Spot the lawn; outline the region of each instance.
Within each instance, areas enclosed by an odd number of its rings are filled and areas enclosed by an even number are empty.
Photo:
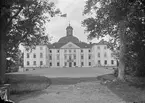
[[[102,84],[107,86],[112,92],[121,98],[128,103],[128,102],[131,103],[129,102],[134,103],[145,103],[145,78],[140,78],[127,76],[126,78],[126,82],[122,82],[117,80],[118,81],[111,81],[115,79],[116,79],[112,74],[108,74],[106,75],[98,76],[97,78],[99,81],[100,79],[102,83],[103,82]],[[109,82],[103,83],[106,81],[110,80],[109,81],[111,82]]]
[[[43,90],[47,88],[51,83],[49,79],[47,77],[41,76],[32,75],[20,74],[6,74],[6,83],[11,84],[10,88],[10,92],[11,96],[13,94],[21,94],[30,92]]]

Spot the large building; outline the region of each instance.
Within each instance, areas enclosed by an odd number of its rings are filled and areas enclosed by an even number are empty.
[[[36,46],[36,48],[29,51],[30,50],[25,49],[24,52],[24,67],[86,67],[103,66],[116,66],[116,60],[113,58],[111,50],[107,48],[107,42],[103,40],[102,40],[98,43],[89,43],[81,42],[77,37],[73,36],[73,28],[69,25],[66,29],[66,36],[63,37],[59,39],[59,41],[55,43],[47,45],[40,45]]]

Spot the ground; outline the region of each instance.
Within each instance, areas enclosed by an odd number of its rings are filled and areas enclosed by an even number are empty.
[[[43,75],[49,78],[51,82],[51,85],[46,89],[45,90],[31,93],[22,95],[15,95],[11,96],[12,100],[16,101],[16,103],[131,103],[132,101],[143,100],[145,97],[145,92],[142,90],[138,91],[132,87],[127,87],[127,85],[122,85],[120,89],[120,85],[116,86],[107,84],[106,86],[104,83],[97,78],[103,75],[109,74],[109,76],[104,77],[108,79],[110,79],[109,78],[113,80],[113,78],[110,78],[110,73],[114,72],[110,69],[100,68],[52,68],[50,69],[46,68],[48,69],[43,69],[39,70],[26,72],[20,73],[21,74]],[[130,94],[131,91],[131,96]]]

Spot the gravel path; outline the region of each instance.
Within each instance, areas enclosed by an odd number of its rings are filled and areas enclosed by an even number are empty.
[[[92,82],[84,82],[72,85],[52,85],[45,90],[43,91],[45,92],[40,95],[33,97],[33,94],[30,95],[32,96],[21,100],[19,103],[127,103],[122,100],[122,99],[118,97],[114,94],[105,86],[100,84],[99,81],[96,81]],[[21,98],[23,98],[22,96]]]

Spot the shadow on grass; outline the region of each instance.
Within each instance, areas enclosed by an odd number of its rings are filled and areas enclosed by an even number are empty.
[[[97,78],[95,77],[85,77],[75,78],[71,78],[65,77],[63,78],[50,78],[51,82],[51,85],[71,85],[83,82],[92,82],[97,80]]]
[[[128,102],[141,103],[145,103],[145,87],[144,88],[145,82],[140,85],[141,84],[137,83],[139,84],[131,82],[127,81],[128,82],[114,81],[116,82],[110,81],[112,82],[109,82],[105,84],[108,88],[109,89],[115,94],[119,97],[123,99],[124,101]],[[117,78],[113,77],[113,75],[109,74],[111,75],[103,75],[98,77],[98,80],[102,80],[100,81],[104,80],[102,81],[108,80],[108,77],[111,81],[112,80]],[[144,101],[144,102],[140,102],[143,101]]]

